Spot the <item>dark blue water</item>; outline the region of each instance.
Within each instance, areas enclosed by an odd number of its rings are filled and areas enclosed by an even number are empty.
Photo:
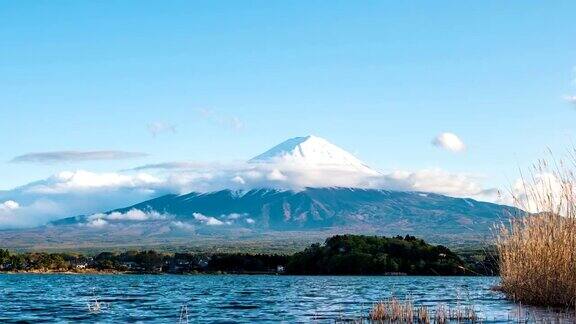
[[[361,318],[367,315],[373,303],[393,295],[400,298],[408,296],[416,303],[434,307],[440,302],[450,306],[472,304],[482,317],[490,321],[505,321],[517,315],[518,306],[504,299],[503,295],[490,289],[498,282],[498,278],[488,277],[343,277],[216,275],[75,275],[37,274],[1,274],[0,279],[0,322],[22,321],[37,322],[123,322],[178,323],[182,306],[186,305],[189,323],[234,322],[332,322],[342,319]],[[95,305],[94,298],[102,304],[100,311],[90,312],[88,305]]]

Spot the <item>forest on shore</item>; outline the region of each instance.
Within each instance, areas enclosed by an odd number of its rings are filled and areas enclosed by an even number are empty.
[[[200,273],[273,274],[322,275],[494,275],[498,273],[497,261],[489,255],[478,252],[458,254],[443,246],[427,244],[424,240],[411,236],[384,237],[357,235],[337,235],[329,238],[322,244],[313,244],[304,250],[290,255],[271,254],[217,253],[212,254],[200,253],[163,253],[152,250],[140,251],[128,251],[120,253],[102,252],[91,256],[87,255],[67,253],[14,253],[0,248],[0,272],[65,272],[88,273],[110,272],[121,273],[171,273],[175,274]]]

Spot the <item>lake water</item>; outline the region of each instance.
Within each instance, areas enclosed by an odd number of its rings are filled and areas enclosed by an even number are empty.
[[[78,275],[37,274],[0,274],[0,322],[22,321],[37,322],[139,322],[178,323],[182,306],[186,305],[189,323],[240,322],[332,322],[342,319],[356,319],[367,315],[373,302],[392,296],[403,298],[408,295],[416,303],[435,307],[440,302],[451,306],[472,304],[482,317],[489,322],[504,322],[515,317],[519,309],[517,305],[504,299],[503,295],[490,289],[500,279],[492,277],[390,277],[298,276],[200,275]],[[93,303],[94,297],[104,304],[99,312],[89,312],[88,304]]]

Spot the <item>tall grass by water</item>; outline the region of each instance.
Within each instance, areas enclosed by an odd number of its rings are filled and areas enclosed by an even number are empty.
[[[575,192],[576,178],[574,174],[576,159],[571,158],[569,163],[561,162],[551,164],[545,161],[539,162],[532,170],[530,176],[517,184],[513,191],[517,207],[532,212],[520,217],[512,217],[509,222],[501,224],[496,230],[496,243],[499,254],[501,283],[500,289],[512,300],[526,304],[574,308],[576,301],[576,201]]]
[[[460,323],[469,322],[474,323],[479,320],[474,307],[470,306],[464,306],[450,307],[444,304],[438,304],[434,309],[423,306],[415,306],[410,299],[402,300],[393,297],[374,304],[368,318],[374,322],[399,323],[437,323],[441,324],[453,321]]]

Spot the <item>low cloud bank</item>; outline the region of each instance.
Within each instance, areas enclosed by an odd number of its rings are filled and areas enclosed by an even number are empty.
[[[145,212],[138,209],[132,209],[124,213],[118,212],[114,212],[107,214],[100,213],[89,216],[88,219],[87,225],[93,227],[101,227],[108,224],[110,220],[111,221],[140,221],[159,220],[163,220],[168,218],[168,216],[154,211],[149,212]]]
[[[160,220],[171,220],[170,225],[175,228],[190,231],[194,231],[198,225],[214,226],[218,226],[240,224],[254,224],[257,222],[252,218],[248,217],[249,215],[245,213],[233,213],[226,215],[214,216],[210,216],[197,212],[191,214],[191,220],[186,222],[174,220],[174,216],[166,214],[162,214],[155,211],[144,211],[134,208],[124,212],[98,213],[88,216],[85,222],[79,225],[94,228],[101,228],[118,223],[133,223]]]
[[[349,187],[432,192],[457,197],[469,197],[487,201],[507,202],[499,197],[497,189],[482,187],[481,178],[467,174],[453,173],[440,169],[428,169],[413,171],[398,170],[393,172],[372,174],[347,170],[314,168],[295,165],[244,163],[216,164],[185,162],[170,162],[154,165],[150,165],[122,172],[98,173],[82,170],[61,172],[45,179],[27,184],[9,191],[0,192],[0,201],[4,202],[0,210],[0,228],[36,226],[55,219],[79,215],[89,215],[126,206],[169,193],[207,192],[225,189],[248,190],[255,188],[274,188],[300,190],[306,187]],[[109,217],[134,219],[151,216],[132,213],[94,218],[93,226],[103,226],[114,219]],[[203,215],[198,217],[197,221],[216,226],[223,225],[232,220]],[[6,206],[18,207],[10,209]],[[249,219],[243,221],[249,224]]]

